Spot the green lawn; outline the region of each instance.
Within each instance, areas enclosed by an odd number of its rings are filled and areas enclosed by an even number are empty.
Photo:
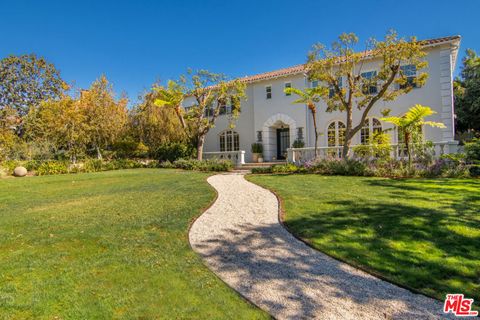
[[[474,298],[478,308],[480,300],[480,180],[455,180],[451,179],[431,180],[397,180],[356,177],[330,177],[315,175],[255,175],[248,179],[277,192],[284,202],[285,220],[287,226],[291,231],[322,251],[402,285],[417,289],[428,295],[443,300],[446,293],[463,293],[470,298]]]
[[[108,319],[201,318],[205,319],[232,318],[266,318],[265,314],[246,302],[209,271],[189,246],[187,233],[190,221],[214,200],[215,194],[205,180],[207,174],[156,169],[137,169],[87,174],[52,176],[0,180],[0,319]]]

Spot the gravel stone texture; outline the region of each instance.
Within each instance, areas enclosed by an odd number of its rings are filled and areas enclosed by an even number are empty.
[[[204,260],[207,266],[225,282],[247,299],[273,316],[278,319],[443,319],[450,317],[442,313],[443,306],[441,302],[422,295],[416,294],[373,276],[311,248],[291,235],[279,222],[278,215],[279,206],[276,196],[271,192],[244,179],[243,174],[219,174],[208,178],[208,182],[218,191],[217,201],[197,219],[192,226],[189,235],[191,246]]]

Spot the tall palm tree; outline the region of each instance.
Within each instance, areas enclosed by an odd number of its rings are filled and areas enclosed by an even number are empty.
[[[437,113],[430,108],[430,107],[417,104],[412,107],[402,116],[385,117],[380,120],[387,122],[394,124],[403,135],[405,145],[408,157],[408,160],[410,167],[412,163],[411,152],[411,141],[415,139],[417,135],[421,133],[421,128],[424,124],[432,127],[445,128],[444,124],[439,122],[427,121],[423,120],[427,117]]]
[[[291,87],[284,90],[285,94],[294,94],[298,96],[297,100],[293,101],[293,103],[306,105],[310,111],[312,116],[314,129],[315,139],[315,158],[319,157],[318,156],[318,139],[319,135],[317,127],[316,116],[317,110],[316,105],[320,100],[324,88],[306,88],[303,90]]]

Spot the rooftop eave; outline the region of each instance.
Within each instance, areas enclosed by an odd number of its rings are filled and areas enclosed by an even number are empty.
[[[259,74],[251,76],[248,76],[238,79],[248,84],[277,79],[282,78],[293,75],[304,74],[305,72],[305,65],[297,65],[292,67],[286,68]],[[419,40],[422,42],[432,42],[427,44],[424,44],[424,48],[434,47],[447,44],[451,44],[452,48],[452,60],[453,68],[455,68],[456,61],[458,53],[458,49],[460,44],[461,36],[457,35],[455,36],[425,40]],[[371,60],[379,57],[375,55],[369,55],[365,57],[364,56],[363,60]]]

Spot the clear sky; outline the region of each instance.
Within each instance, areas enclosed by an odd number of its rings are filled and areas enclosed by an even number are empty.
[[[480,0],[437,0],[423,1],[401,0],[323,1],[301,0],[250,0],[236,1],[218,0],[178,1],[116,0],[78,1],[0,0],[0,58],[13,54],[34,53],[43,56],[56,65],[65,80],[83,89],[103,73],[112,81],[117,92],[125,91],[133,101],[157,79],[164,80],[177,77],[189,67],[223,73],[233,77],[256,74],[305,62],[306,54],[315,42],[330,44],[341,32],[355,32],[363,42],[372,35],[380,39],[388,29],[394,28],[403,36],[415,35],[420,39],[439,37],[460,34],[462,38],[460,61],[466,48],[473,48],[480,54]]]

